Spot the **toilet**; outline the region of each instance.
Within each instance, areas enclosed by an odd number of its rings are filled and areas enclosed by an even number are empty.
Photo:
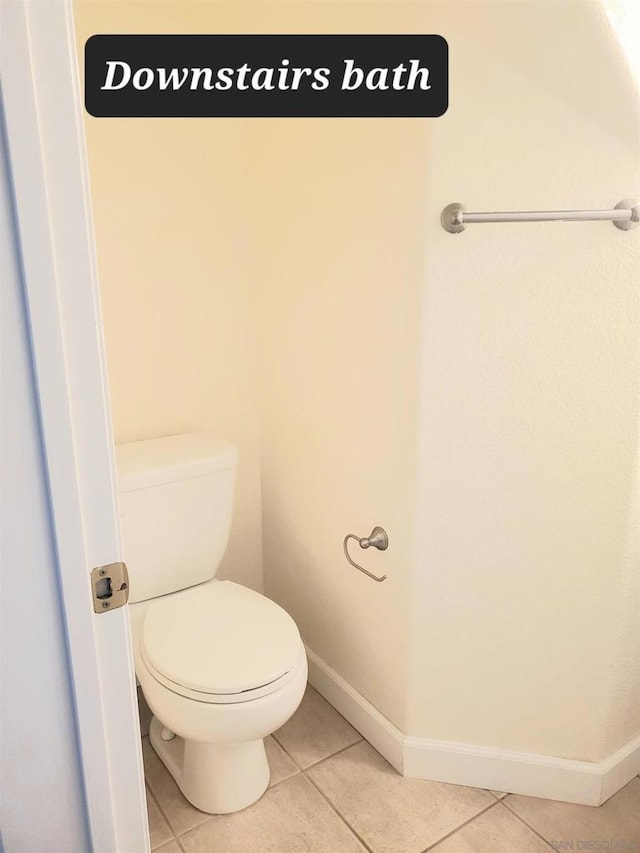
[[[153,715],[149,735],[151,744],[187,799],[201,811],[217,814],[239,811],[257,800],[267,788],[270,774],[263,739],[285,723],[298,707],[306,688],[307,664],[305,649],[295,622],[284,609],[266,597],[233,581],[215,579],[230,533],[238,456],[235,446],[206,431],[117,445],[116,450],[121,527],[130,586],[129,607],[137,678]]]

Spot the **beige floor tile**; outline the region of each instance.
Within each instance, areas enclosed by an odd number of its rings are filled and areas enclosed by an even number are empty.
[[[179,835],[208,819],[212,816],[197,809],[186,800],[178,788],[173,779],[151,747],[147,737],[143,741],[143,755],[146,781],[161,807],[175,835]]]
[[[496,803],[489,791],[401,777],[367,742],[361,742],[308,770],[308,775],[364,841],[377,853],[417,853],[436,842],[490,805]]]
[[[356,853],[365,849],[312,785],[301,773],[271,789],[256,803],[245,810],[231,815],[217,816],[181,837],[180,841],[186,853],[286,853]]]
[[[299,769],[272,736],[265,739],[265,749],[271,773],[270,787],[300,772]]]
[[[157,849],[154,853],[183,853],[177,841],[173,840]]]
[[[300,767],[306,768],[318,761],[334,754],[340,750],[361,740],[360,734],[313,688],[309,685],[299,708],[290,720],[273,735]]]
[[[137,688],[139,718],[140,720],[141,737],[147,736],[149,732],[149,728],[152,716],[152,712],[145,699],[141,687]]]
[[[594,849],[640,850],[640,779],[635,778],[599,808],[509,794],[504,803],[546,839],[555,843],[558,849]],[[609,847],[605,848],[601,842],[609,842]],[[565,846],[560,848],[560,842],[565,842]],[[617,846],[612,846],[611,841],[617,842]],[[592,847],[587,847],[587,842],[591,843]],[[596,842],[600,842],[600,847],[596,847]],[[575,848],[569,847],[572,842]]]
[[[493,790],[489,791],[496,797],[499,799],[502,799],[507,796],[507,793]]]
[[[468,823],[445,840],[431,849],[432,853],[548,853],[552,849],[505,808],[501,804],[497,804]]]
[[[152,794],[147,790],[147,807],[150,833],[151,849],[154,850],[169,840],[173,838],[173,834],[167,822],[163,816]]]

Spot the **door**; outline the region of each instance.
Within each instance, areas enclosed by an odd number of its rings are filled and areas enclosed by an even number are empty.
[[[16,236],[22,262],[22,274],[51,521],[51,531],[57,560],[63,631],[66,646],[91,847],[95,853],[142,853],[150,849],[131,642],[127,607],[98,614],[93,612],[90,582],[90,569],[122,559],[116,502],[114,458],[82,122],[82,104],[74,44],[71,3],[19,0],[0,4],[0,45],[2,93],[8,154],[9,182],[13,187]],[[39,781],[34,766],[33,794],[36,805]],[[61,791],[48,791],[46,795],[60,798]]]

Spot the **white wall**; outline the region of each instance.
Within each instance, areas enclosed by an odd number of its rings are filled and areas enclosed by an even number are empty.
[[[18,261],[3,131],[0,123],[0,246],[2,294],[2,539],[1,692],[0,696],[2,785],[1,849],[8,853],[49,853],[54,847],[67,853],[87,853],[89,842],[74,719],[74,711],[43,460],[29,340]]]

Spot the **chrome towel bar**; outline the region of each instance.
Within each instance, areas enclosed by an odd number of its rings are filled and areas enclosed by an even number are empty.
[[[640,225],[640,204],[635,199],[624,199],[612,210],[587,210],[541,211],[485,212],[469,212],[464,205],[458,202],[447,205],[443,210],[441,216],[442,227],[449,233],[459,233],[465,230],[465,225],[473,223],[534,222],[549,221],[610,221],[620,230],[629,230]]]

